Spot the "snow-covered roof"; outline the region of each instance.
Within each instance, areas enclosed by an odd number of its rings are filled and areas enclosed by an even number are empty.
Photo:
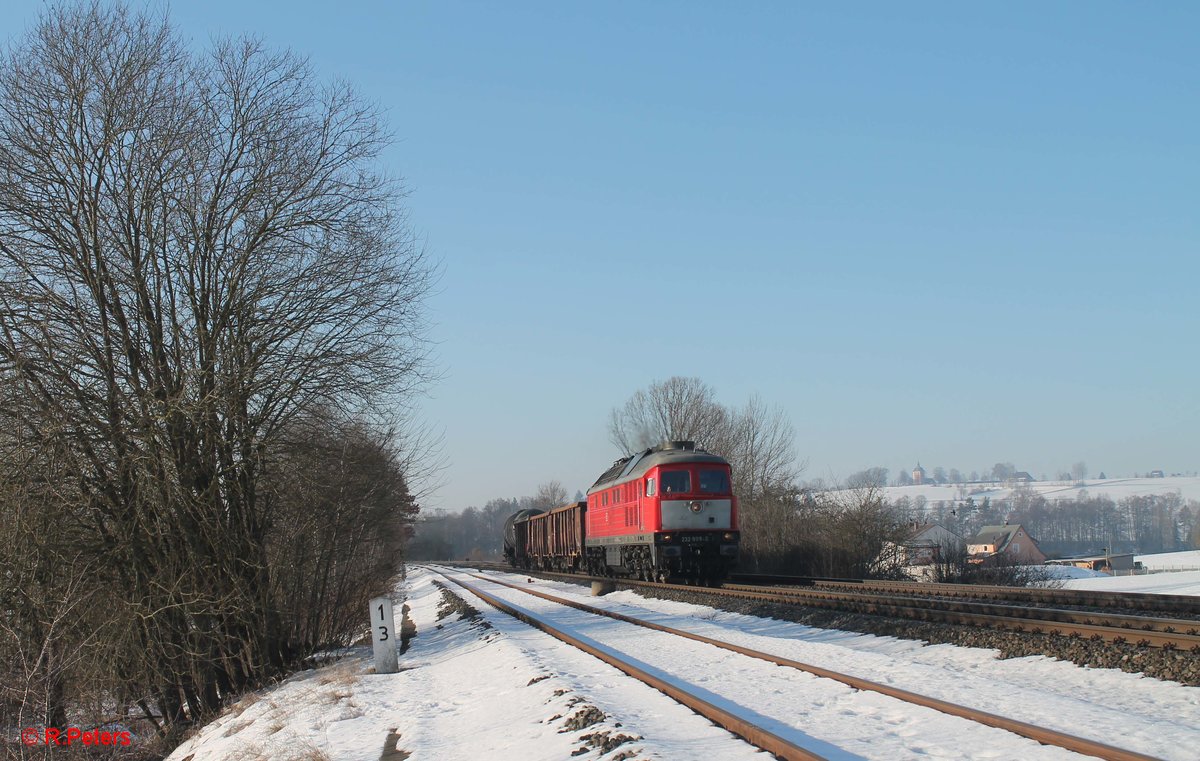
[[[919,544],[925,542],[936,544],[941,540],[948,538],[962,540],[958,534],[936,523],[926,523],[913,526],[907,535],[906,544],[910,545]]]

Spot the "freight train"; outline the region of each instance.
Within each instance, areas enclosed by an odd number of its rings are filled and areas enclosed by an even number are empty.
[[[737,501],[731,490],[731,467],[725,459],[696,447],[692,441],[670,441],[616,461],[588,491],[586,501],[570,503],[545,511],[528,508],[513,514],[505,524],[504,551],[507,561],[516,568],[562,571],[663,581],[676,580],[716,585],[736,563],[739,539]]]

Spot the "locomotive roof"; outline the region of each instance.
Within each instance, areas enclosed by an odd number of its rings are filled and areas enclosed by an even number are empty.
[[[618,460],[600,476],[589,490],[589,494],[599,488],[640,477],[653,467],[666,464],[680,464],[698,462],[728,464],[724,458],[695,447],[694,443],[689,441],[664,442],[664,443]]]

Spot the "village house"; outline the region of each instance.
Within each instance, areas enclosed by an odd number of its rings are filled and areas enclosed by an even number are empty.
[[[914,524],[902,545],[904,565],[927,565],[940,561],[955,548],[961,547],[965,542],[962,537],[938,524]]]
[[[943,560],[965,545],[962,537],[938,524],[912,522],[906,535],[901,543],[885,542],[879,561],[881,566],[900,567],[909,576],[918,580],[927,580],[931,575],[930,566]]]
[[[970,561],[975,563],[996,562],[1002,559],[1007,562],[1022,565],[1039,565],[1044,563],[1048,557],[1040,550],[1036,542],[1020,524],[1006,524],[1002,526],[985,526],[967,542],[967,550]]]
[[[1136,568],[1140,568],[1140,564],[1136,563],[1133,553],[1107,553],[1051,560],[1047,561],[1047,565],[1055,565],[1072,566],[1083,569],[1103,572],[1111,574],[1123,572],[1132,574]]]

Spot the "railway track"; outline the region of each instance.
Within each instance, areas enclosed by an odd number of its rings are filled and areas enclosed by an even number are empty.
[[[1019,633],[1040,634],[1195,653],[1200,654],[1200,620],[1047,607],[1046,602],[1055,601],[1082,606],[1121,597],[1120,593],[1074,596],[1059,590],[953,585],[817,580],[808,586],[765,586],[726,583],[722,588],[681,587],[718,597],[821,608],[920,621],[973,626]],[[669,590],[679,590],[679,585],[621,579],[615,582],[624,587]],[[1178,610],[1197,605],[1195,598],[1165,596],[1167,609]],[[994,600],[997,595],[1021,602],[1036,598],[1040,605],[1007,604],[959,599],[964,597]],[[538,575],[581,582],[614,580],[538,571]],[[1155,595],[1134,595],[1139,604],[1116,605],[1126,611],[1140,606],[1149,611],[1151,602],[1139,599]],[[512,570],[496,565],[493,570]],[[766,577],[773,580],[792,577]]]
[[[743,594],[757,600],[788,603],[943,623],[974,625],[1017,632],[1040,633],[1195,652],[1200,654],[1200,621],[1193,620],[1092,612],[1066,609],[960,601],[956,599],[852,590],[813,588],[780,588],[726,584],[717,594]]]
[[[907,703],[1017,734],[1040,743],[1083,754],[1116,761],[1134,761],[1154,758],[1140,753],[916,693],[768,653],[589,605],[490,577],[472,574],[471,578],[594,615],[701,643],[753,659],[800,671],[847,685],[857,690],[880,694]],[[786,738],[726,708],[687,689],[678,682],[664,679],[651,672],[657,669],[632,664],[611,649],[582,636],[574,635],[473,585],[444,573],[446,578],[497,608],[603,660],[666,694],[761,749],[785,759],[822,759],[821,755]]]
[[[732,582],[760,586],[784,585],[833,589],[873,591],[887,593],[931,595],[978,600],[1009,601],[1023,603],[1152,612],[1180,616],[1200,616],[1200,598],[1193,596],[1026,587],[940,583],[859,580],[753,574],[733,574],[730,578]]]
[[[477,596],[491,606],[603,661],[664,694],[753,745],[781,759],[801,761],[825,761],[825,757],[798,745],[700,696],[681,688],[675,684],[657,676],[634,664],[510,605],[494,596],[460,581],[449,575],[443,575],[447,580]]]

